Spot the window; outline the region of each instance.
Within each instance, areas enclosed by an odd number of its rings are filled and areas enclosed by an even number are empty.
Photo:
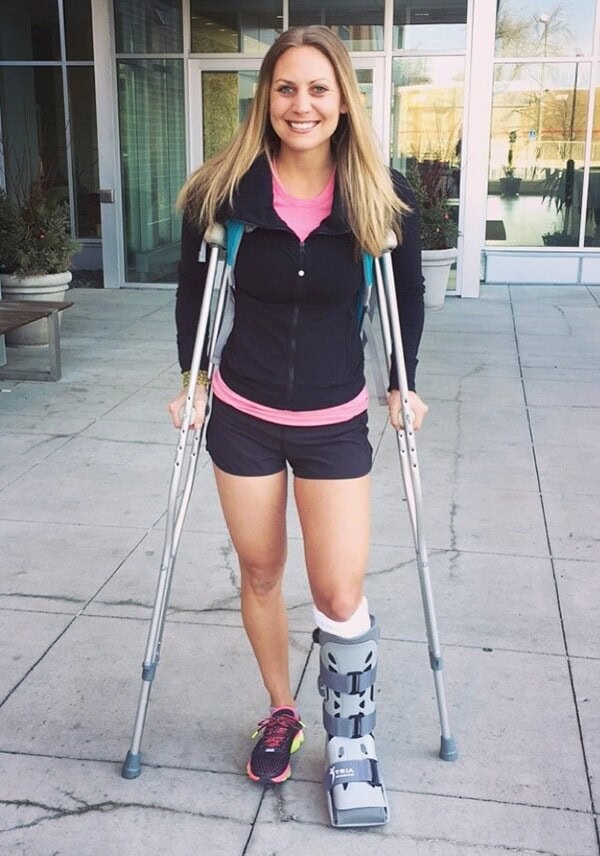
[[[368,3],[357,3],[350,0],[290,0],[289,6],[290,26],[321,24],[329,27],[339,36],[349,51],[364,51],[383,50],[384,0],[372,0]]]
[[[191,0],[191,53],[253,53],[264,54],[268,48],[282,31],[283,18],[281,0],[268,0],[259,4],[250,0],[216,2],[209,0]]]

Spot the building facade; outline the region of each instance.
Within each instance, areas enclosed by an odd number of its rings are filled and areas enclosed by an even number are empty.
[[[104,269],[105,287],[155,287],[175,282],[181,222],[173,203],[186,175],[229,141],[251,101],[262,56],[283,29],[294,24],[322,23],[333,28],[347,45],[386,160],[405,172],[417,161],[441,170],[459,224],[458,257],[450,288],[459,296],[477,297],[480,282],[600,283],[600,0],[260,0],[0,0],[0,185],[14,192],[41,169],[56,197],[69,200],[73,232],[84,243],[75,265]]]

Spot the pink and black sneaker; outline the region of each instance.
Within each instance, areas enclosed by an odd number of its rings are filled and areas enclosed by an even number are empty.
[[[282,707],[274,709],[270,716],[259,722],[257,729],[252,736],[256,737],[262,730],[262,735],[257,743],[247,764],[247,773],[251,780],[265,784],[276,784],[286,781],[291,775],[290,755],[299,749],[304,739],[303,725],[296,711],[289,707]]]

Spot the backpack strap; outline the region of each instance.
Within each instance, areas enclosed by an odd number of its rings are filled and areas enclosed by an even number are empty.
[[[363,278],[363,285],[358,297],[357,306],[357,315],[359,330],[362,332],[365,316],[368,311],[374,276],[374,259],[372,255],[364,251],[362,254]]]
[[[233,269],[237,256],[239,248],[245,229],[245,224],[240,221],[233,219],[228,219],[225,224],[226,232],[226,264],[228,268]]]

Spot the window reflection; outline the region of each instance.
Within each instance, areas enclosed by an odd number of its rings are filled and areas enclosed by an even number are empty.
[[[181,52],[183,48],[182,35],[182,13],[180,0],[114,0],[115,15],[116,53],[174,53]]]
[[[490,243],[499,242],[514,246],[577,246],[581,213],[585,143],[590,75],[589,63],[530,63],[525,65],[503,64],[496,68],[492,118],[492,134],[489,165],[487,238]]]
[[[60,69],[56,67],[22,67],[0,67],[0,124],[3,130],[3,136],[1,142],[6,180],[6,191],[22,199],[27,195],[31,183],[41,175],[52,200],[65,201],[69,198],[68,187],[62,79]]]
[[[600,246],[600,72],[596,70],[596,90],[594,108],[594,119],[589,176],[589,183],[586,213],[585,245],[596,247]]]
[[[56,0],[0,0],[0,60],[35,61],[60,60],[60,49],[58,8]]]
[[[445,166],[450,197],[459,197],[464,78],[464,57],[404,57],[393,60],[392,158],[392,165],[404,172],[408,171],[414,162],[442,162]]]
[[[558,3],[553,0],[498,0],[498,7],[496,31],[496,56],[528,56],[576,56],[590,53],[592,48],[593,27],[595,0],[562,0]]]
[[[92,33],[91,0],[63,0],[65,26],[66,60],[93,60],[93,42]]]
[[[289,7],[290,26],[320,24],[330,27],[339,37],[350,51],[383,50],[384,0],[373,0],[368,4],[358,3],[351,0],[290,0]]]
[[[268,0],[259,4],[250,0],[237,1],[227,0],[217,3],[212,0],[191,0],[191,48],[193,53],[264,53],[282,31],[283,18],[282,14],[282,4],[280,0]]]
[[[72,147],[75,213],[75,230],[78,237],[97,237],[101,235],[100,218],[98,165],[98,152],[94,79],[93,66],[70,66],[68,70],[68,80],[71,118],[70,131]]]
[[[467,0],[451,0],[446,3],[433,3],[429,0],[394,0],[394,20],[393,45],[395,49],[416,50],[428,49],[433,50],[464,49],[466,40]]]
[[[137,282],[175,281],[179,254],[180,219],[173,208],[177,194],[185,178],[185,135],[183,63],[179,60],[138,59],[118,61],[119,119],[121,146],[122,181],[127,280]]]

